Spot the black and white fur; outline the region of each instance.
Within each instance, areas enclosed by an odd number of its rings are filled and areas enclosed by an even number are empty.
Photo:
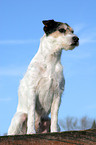
[[[63,68],[61,62],[61,58],[62,50],[71,50],[78,46],[79,40],[79,38],[75,35],[73,30],[68,24],[54,21],[55,20],[50,20],[46,21],[43,21],[45,34],[44,35],[41,39],[40,42],[39,50],[30,63],[26,72],[23,78],[20,82],[18,93],[19,98],[18,99],[18,105],[16,113],[13,118],[11,122],[11,124],[8,131],[8,135],[25,134],[32,134],[38,132],[36,131],[42,118],[47,118],[50,112],[51,112],[51,132],[57,132],[58,130],[58,112],[61,100],[61,96],[63,92],[65,83],[63,73]],[[26,119],[26,124],[25,122]]]

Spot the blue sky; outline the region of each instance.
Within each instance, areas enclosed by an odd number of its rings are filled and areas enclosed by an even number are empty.
[[[72,51],[63,51],[62,58],[62,64],[64,67],[64,74],[66,82],[65,86],[65,90],[62,96],[62,101],[59,112],[59,120],[64,118],[68,116],[73,116],[79,118],[86,115],[87,116],[96,119],[96,0],[67,0],[69,1],[61,0],[47,0],[49,1],[41,0],[42,1],[37,0],[33,1],[34,0],[0,0],[0,134],[6,133],[10,124],[10,122],[16,110],[18,99],[18,89],[19,83],[23,76],[26,71],[28,65],[33,57],[37,51],[39,46],[39,41],[43,34],[44,34],[42,20],[50,19],[54,19],[54,20],[68,23],[74,30],[80,39],[80,45]]]

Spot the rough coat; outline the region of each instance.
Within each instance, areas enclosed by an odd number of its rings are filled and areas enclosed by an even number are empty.
[[[45,34],[44,35],[41,39],[39,49],[37,53],[30,63],[28,67],[28,69],[24,77],[20,82],[20,84],[18,92],[19,99],[18,100],[18,104],[17,111],[15,115],[12,120],[11,124],[8,131],[8,134],[25,134],[27,130],[27,134],[37,133],[36,132],[36,125],[37,127],[39,123],[41,119],[42,118],[46,118],[49,114],[51,111],[51,132],[57,132],[58,130],[58,112],[61,100],[61,96],[63,92],[65,83],[63,73],[63,68],[61,62],[61,57],[62,51],[63,49],[67,50],[71,50],[76,46],[78,45],[78,40],[79,40],[77,36],[73,34],[73,30],[68,24],[59,22],[55,22],[54,20],[51,20],[47,21],[43,21]],[[27,128],[25,127],[27,129],[23,129],[24,122],[27,117]]]

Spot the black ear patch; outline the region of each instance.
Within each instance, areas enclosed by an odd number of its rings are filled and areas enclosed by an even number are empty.
[[[42,21],[44,25],[45,25],[43,29],[47,36],[52,33],[56,31],[58,27],[58,26],[62,24],[61,22],[57,22],[52,19],[53,20],[46,20]]]

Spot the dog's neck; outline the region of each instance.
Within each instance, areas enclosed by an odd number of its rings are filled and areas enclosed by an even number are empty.
[[[48,38],[45,34],[41,39],[40,41],[40,45],[39,50],[38,52],[42,54],[45,59],[48,59],[46,58],[51,57],[52,59],[52,57],[57,61],[61,59],[62,48],[60,48],[60,44],[56,43],[56,41],[53,37],[52,39],[52,35],[51,38],[49,35]]]
[[[62,70],[61,60],[62,48],[60,48],[60,44],[57,44],[56,40],[51,37],[48,36],[47,38],[45,34],[41,39],[40,42],[39,50],[38,51],[35,56],[30,63],[28,68],[30,69],[34,64],[38,64],[42,66],[41,67],[47,68],[49,72],[47,73],[51,75],[51,73],[52,75],[54,71],[60,72],[61,71],[62,73],[63,68]]]
[[[56,66],[57,63],[57,65],[59,64],[60,66],[61,62],[61,58],[62,50],[60,47],[60,44],[58,44],[57,45],[56,40],[49,36],[48,37],[45,35],[41,38],[40,43],[39,49],[37,53],[30,63],[29,68],[35,63],[40,63],[42,61],[44,66],[44,64],[46,65],[47,63],[47,65],[50,69],[51,71],[51,68],[55,68],[52,66]]]

